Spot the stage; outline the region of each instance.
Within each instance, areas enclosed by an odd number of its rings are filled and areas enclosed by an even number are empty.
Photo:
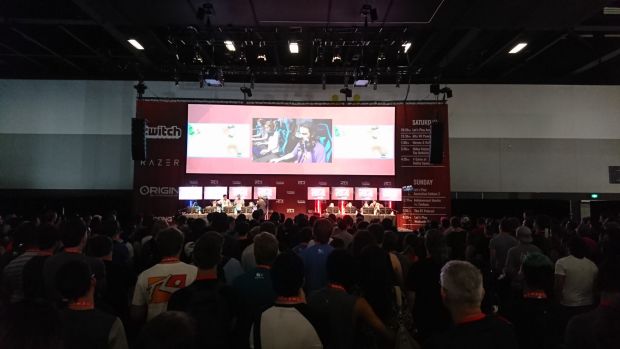
[[[375,219],[379,219],[381,221],[386,218],[391,220],[394,223],[396,223],[396,215],[392,214],[387,214],[385,215],[364,215],[364,221],[370,222]],[[202,219],[208,222],[207,218],[208,214],[201,214],[191,213],[189,214],[183,214],[185,217],[193,219]],[[356,218],[356,214],[346,214],[344,215],[336,215],[336,217],[341,218],[345,216],[351,216],[355,222]],[[228,213],[227,216],[235,218],[239,215],[233,214]],[[322,215],[322,218],[327,218],[328,214],[326,213]],[[252,219],[250,214],[245,214],[248,219]]]

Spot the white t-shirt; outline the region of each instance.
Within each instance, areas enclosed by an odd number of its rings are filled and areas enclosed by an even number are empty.
[[[594,263],[585,257],[580,259],[570,255],[560,259],[555,264],[555,275],[564,275],[565,279],[562,294],[562,300],[560,303],[565,306],[585,306],[593,304],[593,286],[598,273],[598,268]]]
[[[292,307],[273,306],[262,313],[260,323],[260,329],[261,347],[264,349],[284,349],[297,348],[301,349],[312,348],[323,348],[322,343],[316,331],[310,322],[296,309]],[[250,347],[254,349],[254,326],[250,334]]]
[[[137,306],[148,305],[147,320],[149,320],[161,313],[166,311],[167,307],[168,301],[173,293],[193,283],[196,278],[198,267],[181,262],[174,262],[172,263],[160,263],[142,272],[138,277],[133,297],[132,304]]]

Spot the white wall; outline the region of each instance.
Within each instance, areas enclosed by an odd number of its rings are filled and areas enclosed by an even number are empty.
[[[618,192],[619,186],[607,184],[607,165],[620,165],[620,147],[617,139],[620,132],[620,86],[466,85],[451,85],[455,95],[449,102],[452,179],[452,191],[521,192]],[[0,80],[0,188],[83,189],[131,189],[133,173],[129,147],[130,120],[135,114],[135,93],[132,81]],[[265,85],[257,83],[251,100],[331,101],[334,96],[341,100],[340,85],[328,85],[324,91],[320,85]],[[198,88],[197,82],[186,82],[176,86],[170,82],[148,82],[145,97],[224,99],[242,99],[240,84],[227,84],[222,88]],[[370,88],[352,88],[361,101],[403,101],[408,87],[402,83],[400,88],[381,84],[377,90]],[[411,85],[407,100],[432,99],[428,85]],[[16,167],[7,169],[7,164],[20,164]]]

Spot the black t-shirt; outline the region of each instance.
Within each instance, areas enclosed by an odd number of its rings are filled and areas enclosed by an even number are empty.
[[[565,340],[566,349],[578,349],[582,348],[591,349],[615,349],[620,348],[620,309],[608,306],[601,306],[587,313],[575,316],[570,321],[566,329]]]
[[[482,319],[453,326],[452,328],[440,335],[436,335],[423,346],[426,349],[518,349],[517,342],[514,331],[511,324],[506,320],[493,316],[486,316]]]
[[[554,343],[552,324],[553,319],[552,314],[552,303],[547,299],[542,299],[522,298],[515,301],[506,312],[506,316],[513,324],[520,348],[537,349],[550,348],[554,347]]]
[[[129,298],[131,292],[136,281],[136,275],[132,272],[128,266],[118,264],[112,261],[104,261],[106,272],[106,288],[103,293],[101,300],[106,303],[111,311],[117,316],[124,320],[128,318]]]
[[[446,237],[446,243],[450,249],[450,260],[465,260],[466,240],[467,236],[467,232],[463,230],[455,230],[448,233]]]
[[[60,314],[63,331],[64,344],[67,349],[97,348],[106,349],[110,347],[111,333],[114,323],[120,320],[116,317],[96,309],[90,310],[79,310],[61,309]],[[123,331],[122,336],[125,336]]]
[[[441,264],[437,263],[431,259],[422,259],[411,266],[406,279],[406,288],[416,293],[412,311],[415,325],[418,331],[419,338],[423,341],[429,338],[432,334],[444,331],[448,328],[451,322],[450,315],[448,311],[445,307],[441,298],[440,283]]]
[[[354,326],[353,319],[354,307],[358,297],[349,294],[343,291],[333,289],[328,287],[315,292],[309,298],[308,303],[308,307],[317,319],[319,323],[317,331],[320,335],[323,334],[326,338],[326,347],[340,349],[351,348],[354,340]]]
[[[198,333],[196,340],[197,344],[207,345],[213,348],[226,348],[230,347],[233,339],[233,328],[238,312],[237,308],[239,303],[236,295],[232,288],[216,280],[197,280],[189,286],[174,293],[169,300],[167,309],[186,312],[193,317],[196,321]]]

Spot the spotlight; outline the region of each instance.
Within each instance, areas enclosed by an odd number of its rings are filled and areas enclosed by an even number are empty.
[[[144,50],[144,47],[135,39],[132,38],[127,40],[135,49],[140,50]]]
[[[147,86],[145,85],[143,80],[140,80],[135,86],[134,84],[134,89],[136,90],[138,95],[138,99],[141,99],[147,89]]]
[[[265,53],[259,53],[257,56],[257,61],[264,63],[267,61],[267,58]]]
[[[430,92],[435,95],[443,94],[444,99],[453,97],[453,93],[451,89],[451,88],[448,87],[440,88],[439,84],[435,83],[430,85]]]
[[[403,47],[404,53],[407,53],[411,46],[412,45],[411,42],[406,42],[401,45]]]
[[[226,45],[227,50],[232,52],[236,51],[236,48],[233,42],[234,41],[226,40],[228,41],[224,41],[225,47]]]
[[[340,93],[344,94],[346,98],[348,98],[352,97],[352,90],[348,88],[342,88],[344,89],[340,89]]]
[[[299,46],[297,42],[290,42],[289,45],[289,50],[291,54],[298,54],[299,52]]]
[[[342,59],[339,53],[336,53],[332,58],[332,63],[337,63],[341,62]]]
[[[509,54],[514,54],[518,53],[524,49],[528,44],[525,42],[521,42],[517,44],[509,51]]]

